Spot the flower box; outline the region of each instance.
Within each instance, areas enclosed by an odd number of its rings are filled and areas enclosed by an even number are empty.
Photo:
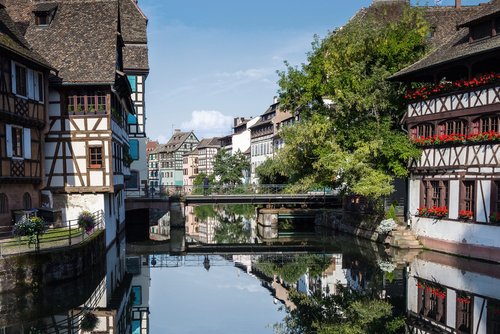
[[[449,92],[472,88],[479,87],[491,84],[500,81],[500,74],[492,73],[483,74],[471,80],[461,80],[450,82],[441,82],[437,84],[430,84],[424,85],[416,89],[411,91],[407,91],[407,94],[403,97],[407,100],[412,101],[424,100],[434,96]]]
[[[465,220],[469,220],[473,218],[474,214],[473,215],[473,211],[469,210],[460,210],[458,214],[459,219]]]
[[[434,206],[430,208],[422,207],[418,208],[418,214],[416,215],[423,217],[432,217],[440,219],[445,217],[448,216],[448,212],[449,212],[446,206],[438,207]]]
[[[456,143],[465,144],[469,143],[490,142],[495,142],[500,141],[500,133],[495,131],[488,131],[490,132],[485,132],[467,135],[463,134],[446,134],[424,137],[425,136],[411,138],[411,141],[416,145],[421,146],[442,145],[452,143]]]

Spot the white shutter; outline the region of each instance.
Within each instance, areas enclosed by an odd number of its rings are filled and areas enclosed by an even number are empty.
[[[11,158],[13,156],[12,145],[12,129],[11,125],[7,124],[5,125],[6,129],[6,153],[7,157]]]
[[[15,94],[17,93],[16,86],[16,65],[14,61],[11,61],[11,77],[12,89],[12,93]]]
[[[24,128],[23,131],[23,157],[26,159],[31,159],[31,129],[29,128]]]
[[[33,72],[33,82],[34,96],[34,100],[39,101],[41,101],[41,99],[39,95],[39,73],[37,72]]]
[[[33,74],[34,74],[32,69],[27,69],[27,83],[28,97],[29,99],[33,99],[35,98],[34,87],[34,81]]]

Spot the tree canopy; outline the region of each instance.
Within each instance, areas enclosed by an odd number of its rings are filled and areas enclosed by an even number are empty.
[[[232,155],[225,151],[226,150],[221,149],[215,156],[214,169],[214,173],[215,179],[219,185],[234,185],[241,184],[243,176],[243,171],[249,170],[250,166],[248,159],[244,154],[239,151]]]
[[[429,27],[420,10],[407,6],[398,20],[384,22],[383,18],[367,16],[357,17],[322,40],[314,39],[307,63],[295,68],[287,64],[287,70],[279,73],[280,103],[285,110],[299,110],[302,120],[293,126],[283,129],[282,133],[285,143],[284,149],[280,151],[271,166],[266,166],[267,170],[288,176],[296,191],[307,190],[312,187],[338,187],[345,192],[368,196],[374,198],[390,194],[393,190],[392,182],[395,177],[405,177],[409,159],[419,157],[420,151],[411,144],[399,123],[404,113],[404,86],[387,80],[390,75],[419,59],[426,51]]]

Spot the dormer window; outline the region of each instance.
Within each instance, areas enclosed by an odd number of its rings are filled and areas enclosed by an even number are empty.
[[[486,21],[470,27],[470,34],[471,42],[479,40],[493,36],[492,35],[492,25],[491,21]]]
[[[57,4],[51,3],[40,3],[33,12],[34,12],[35,18],[35,24],[38,26],[49,26],[53,18],[57,8]]]

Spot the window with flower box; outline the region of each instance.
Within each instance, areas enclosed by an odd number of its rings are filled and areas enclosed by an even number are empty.
[[[425,281],[419,281],[417,284],[418,292],[417,301],[418,313],[423,316],[443,324],[446,324],[446,301],[447,297],[446,289],[438,286],[433,283]]]
[[[466,135],[467,133],[467,125],[465,121],[461,120],[450,120],[439,124],[439,135],[444,135],[461,134]]]
[[[484,117],[480,119],[480,126],[481,132],[488,132],[492,131],[494,132],[498,132],[500,131],[499,124],[499,120],[500,116],[495,115],[494,116]]]
[[[475,212],[475,181],[464,181],[462,182],[461,191],[461,198],[460,209],[462,210]]]
[[[421,188],[421,206],[426,208],[437,207],[448,207],[449,187],[449,182],[446,180],[423,180]]]
[[[489,299],[487,302],[487,333],[500,333],[500,301],[498,300]]]
[[[411,134],[412,138],[430,137],[434,136],[434,128],[432,124],[421,124],[414,126],[411,130]]]
[[[68,114],[73,115],[100,114],[105,114],[107,111],[107,97],[105,93],[101,92],[97,92],[84,95],[69,95],[67,98],[67,109]]]
[[[456,329],[458,333],[464,334],[468,334],[472,333],[473,319],[473,297],[465,293],[459,292],[457,290],[456,305]]]

